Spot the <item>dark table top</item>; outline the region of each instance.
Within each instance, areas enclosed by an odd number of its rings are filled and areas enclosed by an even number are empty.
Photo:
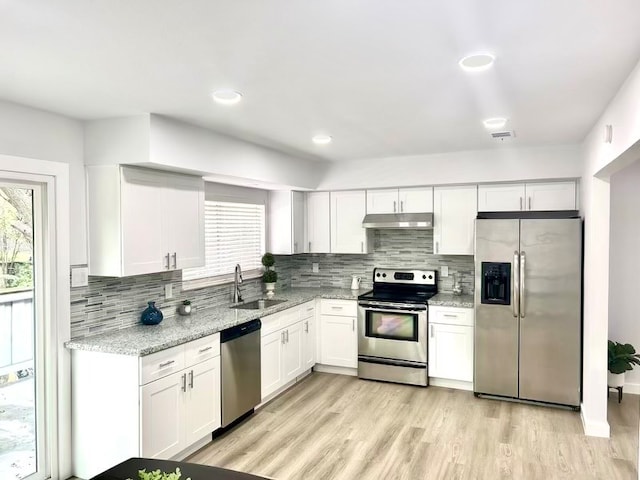
[[[92,480],[125,480],[129,478],[133,480],[138,480],[138,471],[144,469],[148,472],[159,469],[163,472],[175,472],[176,467],[180,468],[181,474],[180,480],[185,480],[190,477],[193,480],[265,480],[265,477],[261,477],[249,474],[216,467],[191,463],[174,461],[143,458],[131,458],[92,478]]]

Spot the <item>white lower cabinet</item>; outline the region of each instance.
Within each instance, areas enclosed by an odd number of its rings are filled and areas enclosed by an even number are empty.
[[[428,363],[429,377],[440,379],[468,382],[473,382],[473,359],[474,329],[473,324],[474,314],[473,309],[467,308],[441,307],[435,306],[429,308],[429,359]]]
[[[143,457],[165,459],[180,459],[207,440],[212,432],[221,426],[221,390],[219,333],[142,357],[76,350],[72,351],[72,409],[74,474],[81,478],[91,478],[114,465],[132,457]]]
[[[320,304],[320,358],[319,363],[330,366],[353,368],[357,368],[357,302],[350,300],[329,300],[321,299]]]
[[[303,370],[307,370],[313,367],[316,363],[316,344],[317,340],[315,314],[315,301],[302,305],[301,313],[303,329]]]
[[[261,341],[261,395],[262,401],[314,365],[308,363],[308,356],[315,356],[315,352],[308,353],[309,346],[315,350],[315,345],[309,345],[307,335],[308,319],[303,320],[299,319],[304,309],[299,306],[262,318]]]

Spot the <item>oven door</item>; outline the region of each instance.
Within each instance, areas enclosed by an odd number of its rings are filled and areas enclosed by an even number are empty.
[[[423,363],[427,363],[427,311],[426,306],[404,306],[367,303],[360,303],[358,310],[358,354],[361,356],[399,360]]]

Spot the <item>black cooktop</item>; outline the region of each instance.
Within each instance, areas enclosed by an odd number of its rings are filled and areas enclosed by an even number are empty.
[[[359,300],[370,300],[386,302],[421,304],[424,304],[438,292],[414,292],[392,291],[387,290],[381,291],[372,290],[363,294],[358,297]]]

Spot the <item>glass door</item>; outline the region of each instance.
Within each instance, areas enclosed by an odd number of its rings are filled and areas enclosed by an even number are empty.
[[[48,470],[45,395],[45,379],[44,358],[45,350],[43,312],[43,283],[38,265],[42,265],[43,244],[42,219],[42,198],[40,186],[0,183],[0,479],[37,480],[47,478]]]

